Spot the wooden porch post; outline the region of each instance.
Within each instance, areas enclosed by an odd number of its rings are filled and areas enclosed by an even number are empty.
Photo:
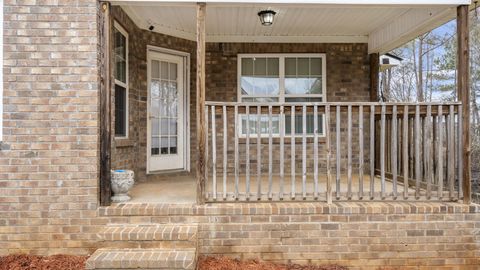
[[[100,170],[99,174],[100,186],[100,205],[105,206],[110,205],[111,201],[111,177],[110,173],[111,165],[111,94],[110,65],[110,54],[111,50],[110,43],[110,5],[106,2],[100,2],[100,18],[100,32],[99,36],[100,48],[100,77],[99,81],[100,103],[99,119],[100,123]]]
[[[470,86],[469,81],[470,77],[469,52],[469,5],[462,5],[457,7],[457,39],[458,43],[457,54],[457,89],[458,99],[461,101],[463,109],[461,115],[463,124],[462,127],[462,138],[463,148],[461,153],[463,157],[463,178],[463,202],[470,205],[471,199],[471,161],[470,157],[471,153],[470,128]]]
[[[370,101],[374,102],[378,101],[379,93],[379,77],[378,79],[379,73],[379,54],[377,53],[373,53],[371,54],[370,55]]]
[[[370,102],[377,102],[379,99],[379,53],[371,53],[370,56]],[[374,149],[373,162],[374,160],[374,169],[376,170],[380,168],[380,158],[379,160],[380,152],[380,141],[379,139],[380,131],[377,125],[376,126],[377,121],[375,121],[375,132],[371,135],[375,136],[374,143],[375,144]]]
[[[205,117],[205,25],[206,3],[197,3],[197,20],[196,18],[197,26],[196,35],[197,39],[196,62],[196,92],[197,100],[196,104],[197,136],[197,161],[196,166],[197,188],[197,204],[205,204],[205,185],[206,179],[205,170],[206,162],[205,158],[206,150],[205,142],[206,140]]]

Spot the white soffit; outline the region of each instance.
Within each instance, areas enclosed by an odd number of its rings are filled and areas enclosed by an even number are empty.
[[[413,1],[376,1],[372,0],[360,1],[355,0],[343,1],[302,1],[303,4],[291,4],[292,1],[262,1],[267,3],[261,3],[248,1],[207,1],[207,9],[206,28],[207,42],[293,42],[297,43],[334,42],[346,43],[359,42],[369,42],[369,52],[384,52],[394,48],[408,41],[418,35],[435,27],[455,17],[455,6],[470,2],[465,0],[459,1],[445,0],[429,1],[425,0]],[[112,2],[121,6],[140,28],[147,29],[151,24],[155,27],[153,31],[191,40],[195,40],[196,22],[196,12],[195,3],[190,1],[129,1],[120,0]],[[260,24],[257,14],[262,9],[274,9],[277,13],[273,26],[265,27]],[[312,4],[321,2],[325,4]]]

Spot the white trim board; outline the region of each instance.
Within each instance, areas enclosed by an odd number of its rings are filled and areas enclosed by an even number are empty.
[[[296,5],[301,4],[313,4],[346,5],[373,5],[392,6],[411,5],[415,6],[424,5],[470,5],[472,0],[391,0],[387,1],[383,0],[203,0],[202,2],[209,4],[286,4],[292,4]],[[157,3],[157,4],[180,5],[196,5],[196,1],[186,0],[178,0],[174,1],[170,0],[112,0],[111,3],[115,5],[122,4],[152,4]]]

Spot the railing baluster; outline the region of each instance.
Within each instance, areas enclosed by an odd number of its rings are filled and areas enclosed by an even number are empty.
[[[391,134],[391,167],[392,171],[393,191],[393,198],[396,199],[397,197],[397,143],[397,135],[398,137],[397,130],[397,106],[393,105],[392,111]]]
[[[306,107],[305,104],[302,108],[302,193],[304,201],[306,198],[306,188],[307,168],[307,159],[306,155],[307,143],[306,136],[307,130],[306,111]]]
[[[404,195],[404,199],[408,199],[409,182],[408,184],[409,176],[409,162],[408,147],[409,143],[408,139],[409,123],[408,119],[409,117],[409,109],[408,105],[404,105],[403,120],[402,126],[403,132],[402,146],[403,150],[403,164]]]
[[[238,107],[236,104],[234,107],[234,122],[235,126],[234,137],[235,142],[234,143],[234,161],[235,185],[234,196],[237,201],[239,198],[239,130]]]
[[[228,152],[227,149],[228,145],[227,138],[227,110],[226,106],[222,106],[223,116],[223,199],[225,200],[227,196],[227,156]]]
[[[438,105],[437,128],[437,172],[438,192],[438,197],[441,201],[443,198],[443,145],[443,112],[442,105]]]
[[[326,193],[327,203],[330,204],[332,203],[332,193],[331,172],[331,168],[330,164],[331,154],[330,131],[330,105],[326,105],[325,108],[325,129],[322,131],[325,133],[326,139],[326,149],[327,153],[326,160],[327,180],[326,187]]]
[[[314,195],[314,199],[318,199],[318,127],[318,106],[314,104],[313,110],[314,110],[313,114],[314,120]]]
[[[425,133],[426,142],[424,142],[425,148],[424,153],[426,161],[425,168],[426,166],[426,175],[425,179],[427,182],[426,198],[429,199],[431,198],[432,173],[433,174],[431,158],[432,145],[432,141],[431,134],[432,136],[431,106],[427,104],[427,113],[425,119],[425,129],[424,133]]]
[[[359,184],[359,191],[358,195],[359,199],[363,199],[363,188],[364,168],[364,136],[363,132],[364,128],[363,129],[364,124],[363,109],[363,105],[359,105],[359,126],[358,130],[359,138],[359,174],[358,178]]]
[[[280,159],[280,184],[279,199],[283,201],[284,191],[284,144],[285,124],[284,107],[282,104],[280,107]]]
[[[448,144],[447,142],[448,155],[446,155],[450,158],[454,156],[454,133],[453,135],[454,129],[454,106],[450,104],[449,108],[448,121],[447,126],[448,124]],[[454,191],[454,179],[455,175],[454,168],[454,162],[448,162],[448,174],[447,172],[449,191],[449,196],[450,200],[454,199],[453,195]]]
[[[249,111],[250,109],[248,104],[246,107],[246,158],[246,193],[245,191],[246,200],[250,200],[250,113]]]
[[[340,128],[341,122],[340,123],[341,117],[341,109],[339,105],[337,105],[336,108],[336,196],[337,200],[340,199],[340,187],[341,167],[341,126]]]
[[[291,139],[291,189],[291,199],[295,199],[296,194],[295,183],[296,179],[295,174],[295,168],[296,164],[295,159],[295,130],[295,117],[296,119],[295,112],[295,106],[291,106]]]
[[[273,170],[272,166],[273,146],[272,138],[273,136],[272,115],[272,107],[273,106],[269,105],[268,110],[268,116],[269,114],[268,121],[269,138],[268,143],[268,180],[269,184],[268,189],[268,198],[272,200],[272,184]]]
[[[421,140],[420,133],[420,105],[416,104],[418,105],[415,105],[415,128],[414,126],[415,132],[415,175],[416,180],[415,191],[415,195],[416,199],[419,199],[420,195],[420,184],[421,178],[422,172],[421,174],[420,159],[420,138]]]
[[[457,133],[458,146],[457,150],[458,162],[458,176],[459,192],[458,199],[463,199],[463,152],[462,154],[463,146],[463,142],[462,131],[463,121],[461,113],[463,108],[462,109],[462,105],[458,105],[457,107],[458,111],[457,115],[458,123]]]
[[[382,103],[381,108],[381,118],[380,139],[380,165],[381,185],[381,200],[385,199],[385,119],[386,107]]]
[[[256,125],[257,133],[257,200],[261,200],[261,106],[257,106],[257,121]]]
[[[216,200],[217,198],[217,192],[216,173],[216,165],[217,167],[216,160],[216,131],[216,124],[215,117],[216,111],[215,106],[212,106],[211,114],[212,130],[212,175],[213,195],[213,199]]]
[[[209,169],[208,171],[209,165],[209,138],[208,133],[209,127],[209,123],[208,118],[209,120],[209,108],[210,107],[206,106],[205,111],[205,130],[206,134],[205,139],[205,179],[206,183],[208,183],[209,177]],[[205,194],[206,200],[208,200],[209,194],[208,190]],[[213,186],[212,188],[212,193],[213,191]]]
[[[375,105],[371,105],[370,108],[370,161],[370,198],[374,200],[374,196],[375,174]]]
[[[352,198],[352,106],[348,104],[347,111],[347,180],[348,184],[347,189],[347,198],[350,199]]]

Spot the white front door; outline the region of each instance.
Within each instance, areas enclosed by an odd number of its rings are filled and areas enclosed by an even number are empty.
[[[147,153],[148,159],[147,171],[152,172],[166,170],[176,170],[185,168],[185,140],[184,97],[185,81],[184,58],[180,56],[150,51],[148,53],[148,114]]]

